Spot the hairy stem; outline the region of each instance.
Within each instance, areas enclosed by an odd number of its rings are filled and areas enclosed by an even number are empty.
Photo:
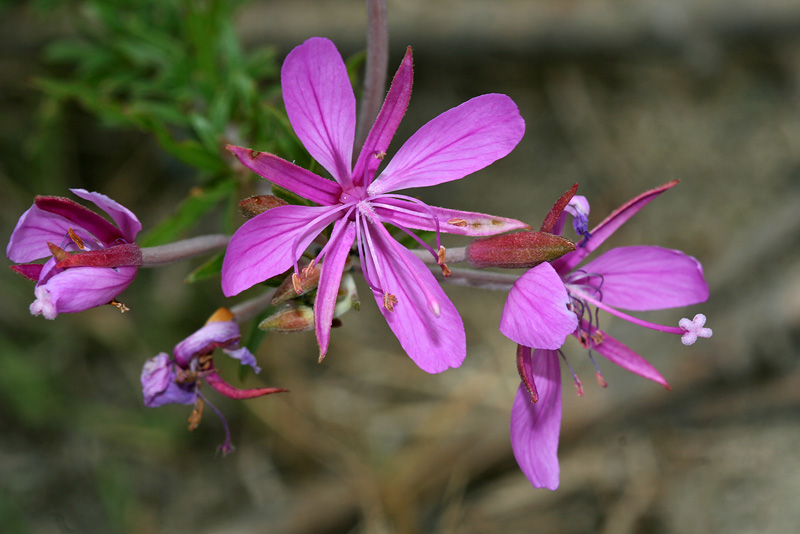
[[[387,5],[385,0],[367,0],[367,52],[364,83],[364,89],[360,107],[354,147],[356,151],[360,150],[366,139],[368,132],[379,112],[384,96],[388,64],[388,40]]]
[[[156,267],[168,264],[206,254],[210,252],[223,249],[227,246],[230,240],[230,236],[221,234],[211,234],[213,235],[200,236],[163,245],[154,247],[141,248],[142,258],[142,267]]]

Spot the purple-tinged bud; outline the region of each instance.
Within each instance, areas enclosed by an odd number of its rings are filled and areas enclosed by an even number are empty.
[[[265,331],[272,331],[284,333],[293,333],[313,330],[315,328],[314,313],[313,309],[309,306],[292,301],[285,304],[277,311],[259,323],[258,328]]]
[[[288,205],[287,202],[273,195],[256,195],[243,199],[239,204],[239,208],[240,212],[245,218],[250,219],[258,215],[276,207]]]
[[[467,259],[471,266],[477,268],[497,267],[502,268],[530,268],[546,261],[551,261],[575,250],[575,244],[571,241],[562,237],[544,232],[530,231],[515,232],[476,240],[469,244],[466,249]]]

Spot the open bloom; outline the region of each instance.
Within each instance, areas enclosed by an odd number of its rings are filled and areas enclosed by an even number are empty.
[[[183,404],[196,406],[190,419],[190,429],[194,429],[199,424],[205,402],[199,387],[203,381],[219,393],[233,399],[248,399],[285,391],[279,388],[263,388],[239,389],[225,382],[214,367],[213,356],[214,349],[220,348],[226,354],[253,368],[256,373],[260,372],[254,356],[246,347],[238,347],[240,336],[239,328],[228,310],[222,307],[209,321],[206,325],[176,345],[171,359],[166,353],[160,353],[146,362],[141,373],[141,383],[143,391],[144,404],[149,407],[156,407],[168,404]],[[223,452],[231,452],[230,434],[224,418],[217,412],[226,429],[226,440],[222,448]]]
[[[13,270],[36,282],[35,293],[36,299],[30,306],[30,313],[53,319],[60,313],[75,313],[112,302],[134,279],[141,261],[141,253],[134,241],[142,226],[133,213],[123,206],[102,194],[81,189],[70,189],[74,194],[95,204],[109,215],[115,224],[72,200],[51,196],[37,196],[32,207],[21,216],[13,232],[7,247],[7,257],[20,265],[10,266]],[[49,258],[44,264],[29,263],[43,258]],[[122,310],[127,309],[119,303],[115,303]]]
[[[334,308],[344,264],[355,243],[363,273],[383,314],[405,351],[423,370],[433,373],[461,365],[466,353],[463,321],[427,267],[388,232],[386,222],[415,237],[410,229],[436,231],[437,251],[420,240],[447,273],[444,248],[439,244],[439,232],[467,235],[488,235],[528,226],[520,221],[429,206],[412,197],[395,193],[404,188],[429,186],[462,178],[509,154],[524,134],[524,122],[512,100],[503,94],[482,95],[436,117],[415,133],[397,152],[379,175],[375,176],[408,104],[412,83],[412,60],[409,48],[355,164],[351,167],[355,130],[355,98],[343,60],[331,41],[314,37],[293,50],[283,64],[281,78],[285,105],[291,125],[311,155],[332,175],[333,182],[275,156],[239,147],[228,147],[244,165],[270,181],[320,205],[316,206],[278,206],[249,220],[233,235],[222,268],[222,290],[228,297],[293,267],[296,287],[301,287],[303,277],[324,258],[315,304],[315,327],[322,358],[327,351]],[[327,242],[308,269],[299,270],[297,260],[311,243],[330,223],[334,226]]]
[[[589,233],[587,229],[589,205],[584,197],[574,197],[565,211],[572,215],[575,229],[584,239],[574,252],[569,253],[549,264],[540,264],[521,277],[510,292],[501,323],[501,332],[518,344],[518,368],[523,381],[516,396],[511,417],[511,443],[518,464],[534,486],[556,489],[559,483],[559,469],[557,453],[561,416],[561,387],[558,342],[569,325],[563,310],[568,301],[573,326],[572,333],[590,353],[595,351],[614,363],[630,371],[669,387],[665,379],[649,362],[599,328],[599,309],[639,325],[660,331],[681,335],[684,344],[691,344],[699,337],[711,337],[712,331],[704,326],[705,316],[699,314],[692,320],[682,319],[678,327],[654,324],[623,313],[616,308],[640,311],[686,306],[706,301],[709,293],[700,263],[694,258],[679,251],[653,246],[615,247],[580,267],[581,262],[627,220],[653,199],[675,185],[674,181],[640,195],[619,208]],[[553,231],[560,234],[566,217],[563,213]],[[573,373],[578,392],[582,394],[581,383]],[[598,368],[597,379],[602,386],[606,385]],[[542,300],[550,305],[540,306]]]

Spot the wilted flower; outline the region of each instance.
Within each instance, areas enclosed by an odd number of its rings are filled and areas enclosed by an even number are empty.
[[[199,388],[203,381],[219,393],[233,399],[248,399],[285,391],[280,388],[263,388],[239,389],[225,382],[219,375],[214,366],[213,351],[219,347],[227,355],[240,361],[242,365],[250,366],[256,373],[260,372],[254,356],[246,347],[238,347],[240,333],[237,323],[233,321],[233,316],[227,309],[221,308],[212,317],[206,325],[176,345],[171,359],[166,353],[160,353],[146,362],[141,373],[141,381],[145,406],[156,407],[168,404],[183,404],[196,406],[190,417],[190,430],[194,429],[199,423],[206,400]],[[230,433],[225,419],[217,412],[225,427],[226,439],[221,449],[224,453],[231,452]]]
[[[228,297],[294,267],[294,284],[301,292],[303,279],[324,259],[315,304],[315,328],[322,358],[327,351],[333,314],[344,264],[354,244],[357,248],[362,271],[387,322],[410,357],[425,371],[436,372],[461,365],[466,353],[464,326],[459,314],[423,262],[400,244],[383,224],[388,223],[411,235],[434,256],[447,274],[445,249],[439,244],[439,232],[467,235],[490,235],[527,226],[519,221],[429,206],[412,197],[395,193],[401,189],[428,186],[459,179],[509,154],[524,134],[524,123],[514,102],[503,94],[482,95],[436,117],[411,136],[379,174],[375,176],[408,104],[413,77],[411,52],[409,48],[355,164],[351,166],[356,123],[354,93],[342,58],[331,41],[315,37],[294,49],[285,60],[281,74],[284,102],[291,125],[309,152],[335,179],[331,181],[270,154],[234,146],[228,147],[244,165],[270,181],[321,206],[277,206],[249,220],[233,235],[222,269],[222,289]],[[331,236],[310,266],[301,270],[297,261],[313,240],[332,223]],[[410,229],[436,231],[436,250],[417,238]]]
[[[36,299],[30,306],[30,313],[53,319],[60,313],[72,313],[111,303],[125,311],[125,307],[114,300],[134,279],[141,261],[141,252],[134,241],[142,226],[133,213],[123,206],[102,194],[81,189],[70,189],[74,194],[97,205],[111,217],[115,224],[72,200],[51,196],[37,196],[32,207],[21,216],[10,239],[7,249],[7,257],[20,265],[10,266],[13,270],[36,282],[35,294]],[[50,258],[43,264],[29,263],[43,258]]]
[[[564,312],[567,302],[574,326],[571,333],[588,349],[591,358],[593,350],[617,365],[668,387],[666,381],[649,362],[599,328],[599,310],[603,310],[636,324],[660,331],[681,335],[684,344],[691,344],[699,337],[711,337],[712,331],[704,326],[706,317],[698,314],[693,321],[682,319],[679,328],[654,324],[621,312],[617,308],[642,311],[685,306],[707,301],[708,289],[700,263],[694,258],[679,251],[652,246],[617,247],[578,268],[579,264],[620,226],[654,198],[675,185],[674,181],[640,195],[619,208],[591,232],[587,231],[589,205],[584,197],[574,197],[564,210],[573,216],[575,230],[585,238],[574,252],[569,253],[549,264],[543,263],[524,274],[510,291],[501,323],[501,332],[518,344],[517,362],[522,381],[512,410],[511,439],[515,456],[522,470],[534,486],[556,489],[560,480],[557,453],[561,416],[560,345],[571,321]],[[559,235],[566,218],[563,213],[551,231]],[[598,367],[597,380],[602,386],[606,386]],[[582,385],[573,373],[578,392],[582,394]]]

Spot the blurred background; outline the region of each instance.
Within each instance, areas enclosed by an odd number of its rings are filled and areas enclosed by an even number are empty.
[[[186,431],[189,407],[144,408],[138,378],[144,361],[190,335],[224,301],[217,276],[186,285],[185,278],[203,259],[144,271],[120,299],[132,309],[123,316],[109,306],[49,321],[28,315],[34,285],[8,271],[0,280],[0,531],[14,533],[481,533],[486,532],[601,533],[786,533],[800,526],[800,409],[800,3],[789,0],[467,0],[452,1],[388,0],[392,73],[409,43],[414,47],[415,81],[411,103],[392,150],[430,118],[480,93],[503,92],[515,99],[527,123],[527,134],[512,155],[467,179],[416,193],[427,203],[519,218],[537,226],[556,198],[575,182],[591,202],[593,226],[625,200],[672,179],[682,180],[614,235],[608,246],[647,244],[680,249],[702,261],[711,290],[711,300],[694,308],[638,315],[667,325],[702,311],[716,335],[687,348],[676,337],[640,329],[604,314],[603,329],[647,357],[671,383],[672,392],[600,361],[609,388],[596,386],[593,367],[573,339],[564,349],[586,389],[578,399],[565,372],[560,490],[534,490],[516,466],[508,439],[508,421],[516,387],[515,346],[496,331],[505,295],[447,286],[467,326],[468,356],[463,368],[429,376],[411,363],[361,287],[363,310],[345,315],[324,364],[317,364],[314,333],[266,336],[257,353],[263,372],[243,383],[286,387],[292,392],[244,402],[212,397],[231,425],[236,452],[224,458],[214,453],[225,432],[209,410],[197,431]],[[363,1],[40,1],[0,3],[0,226],[5,240],[36,194],[67,195],[71,186],[101,191],[137,212],[146,230],[142,241],[151,244],[238,226],[235,202],[258,184],[251,174],[234,170],[221,147],[231,140],[310,164],[283,121],[277,74],[284,54],[312,35],[332,38],[356,74],[363,58],[366,13]],[[220,356],[216,361],[236,384],[236,367]]]

